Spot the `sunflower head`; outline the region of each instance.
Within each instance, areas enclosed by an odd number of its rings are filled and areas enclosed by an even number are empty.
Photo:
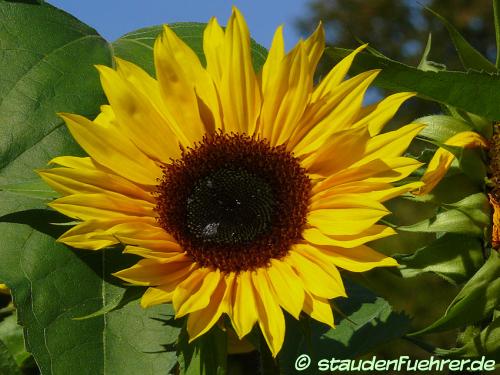
[[[422,164],[402,155],[423,126],[411,124],[389,132],[381,132],[401,104],[414,93],[400,93],[363,108],[363,96],[379,71],[370,71],[345,79],[351,63],[364,45],[342,60],[316,85],[312,79],[326,42],[321,25],[307,40],[299,42],[290,52],[285,51],[281,27],[276,32],[266,61],[260,73],[253,70],[249,31],[240,12],[235,8],[224,31],[213,18],[204,30],[203,47],[207,65],[202,65],[198,57],[167,25],[154,45],[155,79],[132,63],[117,59],[117,68],[97,67],[109,103],[93,121],[74,114],[61,114],[73,136],[89,157],[59,157],[51,161],[58,166],[39,173],[62,196],[49,205],[79,222],[58,240],[76,248],[97,250],[122,242],[126,252],[142,257],[137,264],[114,275],[128,282],[149,287],[140,301],[144,307],[171,302],[178,317],[187,316],[187,329],[192,341],[207,331],[226,313],[239,339],[246,335],[258,324],[274,356],[281,350],[285,331],[284,310],[297,319],[302,312],[323,323],[334,326],[330,299],[346,295],[338,269],[360,272],[381,266],[397,266],[396,261],[369,248],[367,242],[394,234],[394,230],[377,222],[389,213],[382,202],[420,187],[420,183],[392,185],[416,170]]]

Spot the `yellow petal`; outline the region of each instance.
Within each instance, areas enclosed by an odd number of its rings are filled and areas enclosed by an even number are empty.
[[[166,252],[181,251],[181,247],[172,236],[167,233],[163,228],[158,227],[155,219],[154,225],[149,223],[137,222],[124,223],[117,226],[114,235],[121,243],[136,246],[147,248],[151,250],[162,251]]]
[[[224,32],[217,20],[215,17],[210,19],[204,31],[203,38],[203,48],[207,63],[207,70],[217,83],[220,84],[223,72],[225,68],[223,64]]]
[[[205,126],[205,129],[210,132],[221,127],[221,120],[220,105],[217,91],[211,76],[203,67],[194,51],[187,45],[167,26],[164,31],[169,43],[175,51],[175,56],[178,60],[188,81],[194,85],[196,95],[201,102],[198,103],[201,119]]]
[[[299,130],[298,134],[304,133],[306,129],[308,134],[304,134],[293,149],[295,155],[303,155],[317,150],[334,133],[349,128],[354,117],[360,109],[363,101],[365,92],[376,77],[380,71],[375,70],[362,73],[348,81],[344,82],[343,86],[352,85],[352,88],[344,94],[340,89],[325,100],[329,100],[324,104],[322,103],[319,109],[314,109],[314,118],[306,120],[309,126],[299,127],[305,130]],[[313,110],[309,109],[309,113]]]
[[[90,169],[94,170],[97,169],[101,169],[109,172],[109,170],[95,162],[96,161],[89,157],[64,156],[59,156],[49,161],[49,164],[56,164],[60,166],[77,169]]]
[[[36,171],[44,181],[55,190],[63,195],[83,193],[96,193],[115,192],[130,197],[154,203],[154,197],[142,188],[128,180],[112,173],[106,172],[97,168],[54,168]]]
[[[271,266],[266,269],[269,284],[275,295],[279,304],[294,317],[298,319],[304,303],[304,288],[301,280],[293,271],[289,264],[280,260],[271,259]]]
[[[279,26],[276,30],[268,56],[262,68],[262,106],[258,132],[261,137],[265,139],[272,139],[273,135],[273,127],[274,123],[287,89],[289,72],[291,63],[291,54],[285,60],[285,51],[283,35],[283,27]]]
[[[285,334],[285,323],[284,316],[275,294],[271,289],[265,274],[267,270],[261,269],[257,269],[252,275],[253,284],[257,294],[257,298],[256,299],[259,325],[266,342],[271,351],[273,357],[276,357],[282,346]]]
[[[323,234],[318,228],[308,228],[304,230],[302,234],[304,239],[311,243],[319,245],[325,245],[336,246],[346,248],[353,248],[374,240],[387,237],[396,234],[396,231],[389,227],[382,225],[375,225],[358,234],[354,235],[334,236],[336,235],[330,236]]]
[[[126,216],[125,217],[103,220],[89,220],[76,225],[64,233],[57,241],[72,247],[91,250],[98,250],[121,242],[117,237],[120,233],[120,226],[124,224],[131,225],[135,225],[145,224],[152,225],[155,221],[153,218]]]
[[[394,131],[392,131],[378,135],[368,140],[364,156],[357,161],[353,166],[363,165],[373,160],[385,158],[401,156],[407,149],[410,143],[415,137],[425,126],[420,124],[411,124],[402,127]]]
[[[151,217],[155,216],[154,210],[155,206],[149,202],[130,198],[114,193],[109,192],[100,194],[75,194],[68,196],[59,198],[48,204],[49,206],[70,217],[80,220],[91,220],[120,218],[124,216]]]
[[[359,119],[351,127],[367,127],[372,136],[379,134],[387,122],[391,120],[401,105],[407,100],[415,96],[417,93],[407,92],[402,92],[391,95],[378,102],[363,109],[359,114]]]
[[[327,299],[315,296],[309,293],[306,293],[303,310],[306,313],[314,319],[323,323],[324,323],[333,328],[334,326],[334,322],[331,305]]]
[[[262,82],[263,99],[259,133],[264,138],[269,139],[272,145],[281,144],[288,140],[290,135],[297,125],[307,105],[312,87],[312,78],[313,74],[310,70],[310,65],[305,44],[301,41],[288,55],[283,56],[284,52],[282,31],[281,27],[276,32],[270,54],[264,65],[262,73]]]
[[[333,174],[313,187],[313,194],[321,192],[335,186],[339,186],[347,183],[364,181],[370,183],[388,183],[398,181],[406,177],[424,164],[414,159],[403,157],[393,157],[395,158],[379,159],[373,160],[363,165],[348,168]]]
[[[374,201],[366,201],[354,194],[346,194],[342,195],[331,196],[328,202],[330,208],[322,208],[309,211],[307,220],[309,224],[316,227],[325,234],[332,235],[354,235],[365,231],[383,217],[390,213],[381,203]]]
[[[179,254],[178,256],[166,259],[163,263],[156,259],[142,259],[136,264],[129,268],[113,273],[113,275],[122,279],[135,285],[152,286],[177,284],[183,280],[193,272],[197,267],[189,257],[184,254]]]
[[[374,201],[383,202],[418,188],[424,184],[421,182],[414,182],[395,187],[388,183],[368,181],[354,181],[332,187],[321,191],[315,194],[311,197],[310,210],[325,208],[332,208],[332,203],[334,204],[338,201],[339,197],[356,195],[360,199],[364,201]]]
[[[329,176],[337,171],[345,169],[361,158],[364,154],[369,137],[368,128],[356,128],[354,129],[348,129],[333,133],[317,151],[308,155],[301,163],[307,170],[309,174],[316,174],[322,176]]]
[[[310,64],[302,43],[297,44],[297,51],[291,63],[289,75],[286,79],[289,83],[279,111],[275,120],[273,129],[275,129],[271,142],[272,145],[279,145],[285,143],[297,126],[307,106],[313,83],[313,73],[310,69]]]
[[[135,182],[146,185],[157,185],[157,180],[162,174],[161,168],[137,148],[131,141],[118,131],[118,127],[108,126],[104,126],[90,121],[82,116],[71,114],[60,114],[66,123],[72,135],[79,144],[93,159],[120,175]]]
[[[372,269],[376,267],[390,267],[399,266],[396,260],[374,250],[367,246],[363,245],[358,247],[346,249],[344,248],[331,246],[309,245],[305,245],[304,247],[311,255],[318,257],[324,257],[334,264],[338,267],[353,272],[364,272]]]
[[[443,148],[439,148],[429,163],[428,167],[422,178],[422,182],[426,185],[412,193],[419,195],[426,194],[433,190],[436,185],[441,181],[450,167],[455,157],[452,153]],[[445,145],[465,148],[484,147],[484,148],[488,147],[488,142],[483,137],[476,133],[471,131],[467,131],[456,134],[445,142]]]
[[[172,286],[171,290],[166,288],[156,287],[149,287],[146,291],[141,298],[140,304],[144,308],[164,303],[171,302],[174,287]]]
[[[194,311],[200,310],[206,307],[209,303],[212,297],[212,294],[219,283],[221,276],[219,270],[212,270],[205,268],[200,268],[192,273],[190,276],[177,286],[174,292],[172,300],[176,315],[176,319]]]
[[[251,271],[241,271],[235,279],[235,291],[233,305],[231,315],[233,327],[234,327],[237,334],[240,339],[250,332],[257,320],[258,316],[252,278],[251,277]]]
[[[191,342],[209,330],[219,319],[225,311],[226,305],[224,300],[229,290],[226,278],[222,277],[219,283],[213,292],[209,305],[203,309],[195,311],[189,314],[187,322],[187,329],[189,336],[189,342]]]
[[[327,95],[335,91],[337,87],[344,79],[351,66],[354,59],[361,51],[367,47],[367,44],[361,46],[356,49],[343,59],[337,64],[332,69],[320,83],[316,88],[313,93],[312,102],[316,102],[323,98]]]
[[[326,298],[332,298],[340,296],[345,296],[345,290],[339,272],[332,263],[329,263],[322,259],[313,256],[313,254],[308,253],[308,245],[304,244],[299,244],[294,246],[286,260],[292,267],[301,279],[306,290],[318,296]]]
[[[163,115],[165,110],[161,103],[160,89],[157,82],[139,68],[130,63],[117,59],[118,71],[105,66],[97,66],[100,75],[101,83],[112,109],[109,110],[116,116],[116,125],[125,136],[131,140],[142,152],[157,161],[167,161],[180,155],[179,143],[175,141],[175,136]],[[94,122],[105,124],[111,120],[98,117]]]
[[[324,208],[328,208],[328,201],[331,196],[345,194],[355,194],[365,200],[383,202],[411,191],[423,186],[423,183],[419,181],[410,183],[395,187],[388,183],[381,182],[359,181],[355,181],[338,185],[326,190],[324,190],[312,196],[311,201],[311,209]]]
[[[250,35],[246,24],[240,12],[234,7],[225,32],[223,45],[220,51],[223,55],[222,59],[223,63],[223,72],[218,90],[220,94],[224,124],[224,128],[227,132],[231,131],[242,133],[253,134],[256,128],[256,122],[260,111],[261,99],[257,79],[253,67],[250,46]]]
[[[280,84],[281,82],[275,79],[280,73],[284,66],[285,50],[283,34],[283,27],[281,24],[276,30],[273,39],[267,58],[262,69],[262,78],[263,102],[264,100],[263,106],[270,106],[265,102],[271,100],[276,100],[277,98],[270,97],[265,93],[271,91],[276,84]],[[282,93],[277,97],[282,97],[284,93]],[[263,133],[268,139],[269,135]]]
[[[192,68],[200,72],[201,66],[196,54],[165,24],[161,37],[157,38],[154,48],[154,56],[156,72],[165,105],[165,114],[172,129],[180,143],[185,146],[193,146],[195,142],[201,140],[206,130],[200,116],[195,88],[195,83]]]
[[[171,243],[177,247],[170,249],[164,249],[164,251],[157,251],[142,247],[136,246],[128,246],[124,249],[123,253],[129,254],[133,254],[138,255],[144,258],[153,259],[161,263],[163,262],[167,262],[173,259],[183,253],[180,249],[178,244],[175,244]]]
[[[308,57],[310,70],[310,74],[313,75],[316,69],[316,67],[324,51],[325,47],[325,35],[323,27],[321,21],[320,21],[316,29],[313,34],[304,41],[304,47],[306,51]]]

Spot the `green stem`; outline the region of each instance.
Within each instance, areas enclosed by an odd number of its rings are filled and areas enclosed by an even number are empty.
[[[497,69],[500,68],[500,0],[493,0],[494,20],[495,29],[496,43],[496,61],[495,66],[496,64]]]
[[[423,350],[431,354],[434,354],[436,348],[432,345],[426,342],[416,338],[407,336],[403,336],[402,338],[407,341],[417,346]]]

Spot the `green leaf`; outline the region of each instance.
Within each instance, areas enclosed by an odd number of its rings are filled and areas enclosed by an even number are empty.
[[[422,117],[412,121],[415,123],[427,125],[419,134],[419,136],[425,137],[440,143],[445,143],[448,139],[457,134],[464,131],[468,131],[472,130],[471,126],[466,121],[457,119],[453,117],[444,115],[432,115],[428,116]]]
[[[403,231],[416,232],[436,232],[434,233],[444,232],[466,234],[478,236],[482,236],[484,230],[490,223],[489,205],[487,197],[482,193],[476,193],[465,198],[455,203],[441,205],[446,210],[438,213],[433,217],[416,223],[411,225],[400,226],[396,229]]]
[[[37,180],[26,181],[21,183],[0,185],[0,191],[10,193],[14,195],[18,194],[31,198],[39,199],[47,201],[52,200],[60,195],[53,190],[42,180],[38,178]],[[13,199],[17,198],[13,195]]]
[[[222,375],[226,374],[227,366],[227,334],[216,326],[209,331],[194,341],[190,344],[188,343],[189,337],[185,327],[179,337],[178,349],[179,347],[179,357],[180,373],[184,375]]]
[[[153,48],[154,42],[163,29],[163,26],[153,26],[151,27],[143,28],[127,34],[112,43],[115,55],[126,60],[133,62],[140,66],[153,76],[155,75],[153,56]],[[182,40],[190,46],[199,58],[203,65],[207,63],[203,52],[203,32],[206,26],[206,23],[175,23],[168,25]],[[267,50],[252,39],[251,46],[254,68],[256,72],[260,71],[267,57]]]
[[[452,329],[476,323],[490,316],[495,308],[500,306],[500,256],[496,251],[492,251],[488,259],[481,269],[469,280],[451,303],[444,315],[431,325],[419,331],[411,334],[414,335],[436,332]]]
[[[317,374],[318,370],[316,365],[320,359],[334,357],[338,359],[356,358],[387,342],[403,336],[408,332],[410,322],[407,316],[394,312],[388,302],[374,294],[365,288],[351,282],[346,282],[348,299],[337,298],[332,301],[336,311],[336,328],[330,329],[325,325],[308,318],[310,328],[292,318],[288,318],[285,342],[282,350],[278,356],[279,363],[282,374],[295,373],[294,365],[298,355],[307,354],[311,359],[311,365],[306,373]]]
[[[87,252],[76,254],[62,245],[54,246],[54,238],[22,226],[5,239],[11,248],[2,248],[9,253],[20,252],[21,262],[15,266],[16,258],[11,256],[6,258],[7,264],[2,265],[0,272],[6,276],[6,266],[11,274],[8,280],[18,307],[20,322],[25,328],[28,350],[32,352],[42,372],[48,374],[56,374],[75,371],[81,372],[102,373],[105,368],[116,373],[160,373],[169,371],[176,364],[175,353],[166,351],[165,347],[176,339],[179,330],[164,325],[163,321],[170,317],[171,311],[165,305],[145,310],[135,301],[118,310],[90,319],[79,321],[74,319],[94,312],[123,293],[121,284],[109,274],[135,262],[116,251]],[[13,247],[23,241],[25,245]]]
[[[498,72],[494,64],[493,64],[471,45],[467,41],[450,22],[430,8],[426,7],[425,8],[444,24],[448,31],[464,68],[469,69],[482,70],[493,73]]]
[[[414,277],[425,272],[432,272],[437,274],[453,284],[461,283],[466,281],[480,268],[483,263],[482,244],[480,240],[476,238],[457,234],[448,233],[412,254],[397,254],[392,256],[400,263],[399,271],[403,277]]]
[[[2,60],[0,67],[0,74],[3,78],[0,87],[0,185],[10,185],[32,181],[38,177],[32,169],[45,166],[53,155],[66,154],[81,154],[80,148],[72,139],[63,125],[62,119],[58,118],[55,113],[63,111],[78,113],[91,117],[97,113],[99,106],[105,99],[100,88],[98,76],[92,64],[110,64],[111,56],[106,42],[92,30],[64,13],[48,5],[34,6],[26,4],[17,4],[0,1],[0,10],[2,17],[0,24],[0,33]],[[1,191],[0,197],[6,196]]]
[[[371,55],[367,53],[359,53],[350,70],[355,74],[372,69],[383,69],[373,84],[379,87],[395,91],[416,91],[420,97],[456,107],[492,120],[500,120],[500,107],[496,103],[500,102],[500,75],[473,71],[466,72],[448,71],[423,71],[396,61]],[[331,48],[326,51],[336,62],[347,55],[352,51],[339,48]]]
[[[83,320],[97,317],[102,316],[116,310],[120,309],[124,307],[129,303],[139,299],[143,295],[146,290],[145,288],[137,287],[129,287],[131,288],[122,289],[117,292],[113,297],[113,298],[107,301],[107,304],[97,311],[82,317],[78,317],[72,318],[75,320]]]
[[[500,363],[500,318],[496,318],[478,334],[468,339],[464,344],[465,345],[456,348],[448,349],[436,349],[436,354],[449,357],[470,357],[475,358],[484,356],[489,360],[493,360]]]
[[[17,324],[17,314],[13,313],[0,322],[0,339],[11,354],[16,363],[18,367],[21,367],[26,360],[31,357],[25,348],[24,342],[23,331],[21,326]]]
[[[9,352],[8,349],[0,338],[0,373],[3,375],[22,375],[20,368],[19,368]]]

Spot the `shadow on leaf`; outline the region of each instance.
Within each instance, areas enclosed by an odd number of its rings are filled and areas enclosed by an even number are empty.
[[[31,210],[20,211],[8,214],[0,217],[0,222],[18,224],[25,224],[38,231],[54,238],[59,238],[68,228],[65,226],[53,224],[62,224],[72,220],[67,217],[57,212],[46,209],[29,209]]]

